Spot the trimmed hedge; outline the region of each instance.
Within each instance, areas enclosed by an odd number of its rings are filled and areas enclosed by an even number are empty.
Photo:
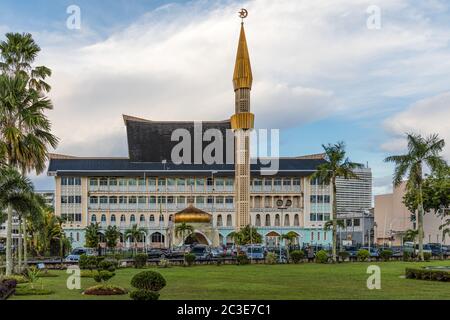
[[[290,257],[292,261],[296,264],[302,261],[303,260],[305,255],[303,251],[299,250],[295,250],[291,252],[290,253]]]
[[[328,253],[325,250],[321,250],[317,252],[315,257],[316,261],[316,262],[321,263],[327,263],[329,259]]]
[[[446,282],[450,282],[450,271],[427,269],[406,268],[405,271],[405,275],[407,279],[429,280]]]
[[[132,278],[131,283],[132,286],[138,289],[153,291],[158,291],[166,286],[166,281],[163,276],[159,273],[154,271],[145,271],[137,274]]]
[[[134,264],[135,268],[144,268],[146,265],[148,257],[148,255],[144,253],[139,253],[141,254],[137,254],[134,259]]]
[[[383,261],[389,261],[390,259],[393,255],[393,251],[389,249],[385,249],[380,252],[380,256]]]
[[[130,298],[137,301],[145,301],[158,300],[160,295],[158,292],[147,290],[137,289],[139,290],[132,291],[130,294]]]
[[[365,261],[369,259],[370,255],[369,251],[365,249],[360,249],[359,251],[358,249],[357,256],[358,260],[363,261]]]

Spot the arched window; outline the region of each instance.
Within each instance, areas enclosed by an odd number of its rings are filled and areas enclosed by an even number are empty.
[[[116,218],[115,214],[112,214],[111,217],[110,221],[111,219],[111,222],[116,222]]]
[[[169,221],[173,221],[173,214],[170,214],[169,217]]]
[[[126,222],[126,220],[125,215],[122,214],[120,218],[121,223],[122,222]]]
[[[295,214],[294,219],[294,226],[299,226],[299,215],[297,214]]]
[[[271,222],[270,215],[268,214],[266,214],[265,221],[265,226],[271,226]]]
[[[140,222],[145,222],[145,217],[142,213],[142,215],[140,215]]]
[[[104,213],[101,217],[101,222],[106,222],[106,216]]]
[[[133,213],[130,217],[130,223],[134,223],[136,220],[135,216]]]
[[[159,218],[159,220],[160,222],[164,222],[164,216],[161,214]]]
[[[223,226],[222,215],[219,214],[217,217],[217,226],[219,227]]]
[[[95,214],[94,213],[91,217],[91,221],[92,223],[96,223],[97,219]]]
[[[227,217],[227,226],[232,226],[232,218],[231,214],[228,214]]]
[[[280,226],[280,215],[278,214],[276,214],[275,219],[275,226]]]
[[[155,218],[153,214],[151,215],[150,216],[149,221],[152,222],[156,221],[155,220]]]
[[[290,226],[290,218],[288,214],[286,214],[284,220],[284,226]]]
[[[255,225],[257,226],[261,226],[261,218],[259,214],[257,214],[256,217]]]
[[[154,243],[163,243],[165,239],[164,240],[164,235],[160,234],[162,233],[156,232],[151,235],[151,242]]]
[[[76,234],[76,240],[77,242],[80,241],[80,235],[78,231]]]

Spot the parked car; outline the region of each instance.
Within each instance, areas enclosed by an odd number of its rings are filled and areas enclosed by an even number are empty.
[[[265,257],[265,251],[264,246],[260,245],[249,245],[242,248],[243,250],[246,254],[249,259],[256,260],[263,260]]]
[[[432,256],[438,256],[445,255],[447,250],[446,246],[443,245],[439,243],[430,243],[428,244],[431,250],[432,254]]]
[[[414,249],[414,243],[412,242],[405,242],[403,247],[403,251],[406,252],[413,253],[416,255],[418,255],[419,251],[419,246],[416,242]],[[430,245],[428,244],[423,244],[423,252],[425,253],[432,254],[432,250]]]
[[[218,258],[223,256],[224,254],[224,250],[221,248],[212,248],[211,250],[211,254],[213,258]]]
[[[170,254],[167,249],[156,248],[152,248],[147,251],[148,258],[151,259],[162,259],[170,256]]]
[[[212,256],[210,247],[206,245],[202,245],[198,244],[193,247],[190,253],[194,254],[196,256],[196,260],[210,260]]]
[[[349,247],[344,247],[344,251],[348,252],[349,254],[349,258],[355,258],[357,255],[357,253],[359,249],[357,247],[353,246],[347,246]]]
[[[96,250],[91,248],[83,248],[79,247],[72,250],[72,251],[65,259],[65,261],[70,262],[79,262],[80,258],[80,256],[84,254],[87,255],[92,256],[96,255]]]

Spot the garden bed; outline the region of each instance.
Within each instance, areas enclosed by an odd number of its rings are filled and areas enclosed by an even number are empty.
[[[107,284],[100,284],[102,285],[97,285],[89,288],[84,291],[83,294],[88,295],[96,295],[100,296],[109,295],[122,295],[127,294],[127,290],[118,286]]]
[[[405,268],[405,277],[408,279],[428,280],[446,282],[450,282],[450,272],[448,268],[442,267],[444,268],[433,267],[435,268]]]

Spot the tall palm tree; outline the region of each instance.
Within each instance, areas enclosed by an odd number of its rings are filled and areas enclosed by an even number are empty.
[[[49,84],[45,82],[45,79],[51,75],[51,70],[44,66],[33,67],[32,64],[41,50],[29,33],[6,33],[6,40],[0,42],[0,56],[2,61],[0,61],[0,70],[4,73],[12,76],[17,75],[22,75],[28,77],[28,86],[33,89],[39,92],[49,92],[51,88]]]
[[[322,145],[325,152],[325,159],[327,162],[318,166],[316,172],[311,177],[311,179],[317,179],[322,183],[332,186],[332,231],[333,235],[332,246],[332,256],[333,262],[337,261],[336,249],[337,245],[337,208],[336,195],[337,191],[336,182],[337,178],[351,179],[358,179],[357,175],[352,170],[359,168],[363,166],[357,163],[351,162],[346,156],[345,146],[344,142],[339,142],[335,144]]]
[[[175,235],[182,238],[182,245],[186,244],[185,243],[185,239],[189,236],[194,233],[194,227],[183,222],[183,223],[176,225],[175,230]]]
[[[12,252],[11,248],[12,244],[12,225],[13,211],[19,212],[24,209],[24,205],[29,199],[29,194],[33,192],[33,186],[31,181],[27,178],[21,175],[18,171],[11,167],[5,167],[0,169],[0,211],[7,210],[7,225],[6,258],[6,275],[11,275],[13,270],[12,259]]]
[[[286,251],[287,255],[287,261],[289,262],[290,259],[289,254],[289,250],[293,242],[298,236],[298,234],[292,231],[282,235],[281,238],[281,239],[285,240]]]
[[[47,151],[49,147],[56,147],[58,140],[51,132],[51,125],[44,112],[53,108],[50,100],[45,97],[45,93],[49,91],[51,87],[43,80],[52,74],[50,69],[42,66],[33,68],[33,63],[40,49],[29,34],[8,33],[5,41],[0,42],[0,149],[1,163],[5,163],[21,170],[24,175],[34,169],[38,175],[44,170],[47,157]],[[12,266],[12,258],[10,249],[6,258],[9,261],[8,265]],[[8,220],[12,220],[12,210],[8,210]],[[11,243],[11,235],[8,231],[7,238]]]
[[[140,241],[145,233],[145,228],[140,227],[136,224],[133,224],[132,227],[126,230],[124,236],[125,234],[125,238],[130,238],[134,243],[135,254],[137,254],[137,242]]]
[[[117,226],[108,226],[105,231],[105,234],[106,244],[108,248],[115,248],[117,244],[117,241],[120,237],[120,232]]]
[[[440,155],[445,145],[444,139],[440,139],[438,135],[434,134],[426,137],[417,134],[411,133],[407,134],[408,150],[407,154],[390,156],[385,159],[385,162],[392,162],[396,165],[393,177],[394,186],[397,187],[401,184],[404,177],[407,176],[408,181],[405,187],[409,190],[417,189],[418,217],[417,216],[418,227],[419,259],[424,261],[423,248],[423,239],[424,235],[423,224],[423,214],[424,216],[423,201],[422,186],[424,178],[423,175],[424,166],[427,166],[433,173],[446,164]]]

